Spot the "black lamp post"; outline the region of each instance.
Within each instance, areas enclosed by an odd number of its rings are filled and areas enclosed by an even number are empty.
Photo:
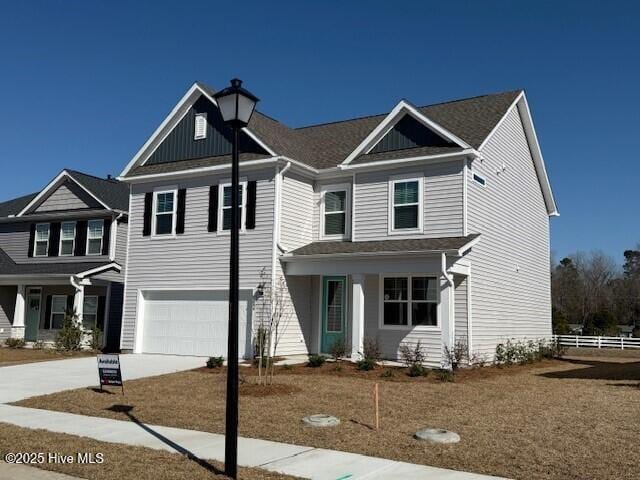
[[[228,351],[227,360],[228,364],[226,406],[225,455],[225,474],[233,479],[237,478],[238,401],[238,316],[239,286],[239,232],[240,226],[239,193],[239,158],[238,147],[239,131],[248,124],[256,105],[258,98],[241,87],[242,81],[236,78],[231,80],[231,86],[224,89],[214,95],[224,122],[233,129],[232,166],[232,202],[231,206],[230,259],[229,314],[228,339]]]

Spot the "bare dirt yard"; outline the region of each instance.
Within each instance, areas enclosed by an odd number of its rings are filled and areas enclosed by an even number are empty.
[[[202,480],[213,479],[220,480],[229,478],[221,473],[223,466],[216,462],[198,462],[181,455],[152,449],[102,442],[76,436],[49,432],[45,430],[32,430],[0,422],[0,455],[3,459],[6,453],[29,452],[57,453],[65,456],[70,455],[76,460],[78,453],[91,454],[95,460],[100,452],[103,456],[103,463],[83,464],[77,462],[65,464],[61,463],[47,462],[33,466],[70,475],[98,480],[120,480],[127,479],[150,480]],[[238,477],[243,480],[261,480],[292,479],[294,478],[257,469],[246,469],[240,468]]]
[[[278,386],[274,391],[254,386],[256,370],[252,368],[240,368],[246,384],[241,387],[240,434],[246,436],[347,451],[429,465],[521,479],[572,479],[640,479],[637,441],[640,436],[640,358],[574,357],[569,360],[549,360],[531,365],[500,368],[494,367],[461,371],[453,382],[440,382],[432,372],[427,378],[410,379],[401,369],[379,368],[371,372],[357,372],[351,364],[343,364],[339,370],[331,363],[317,369],[300,366],[279,369],[275,380]],[[132,416],[142,422],[222,433],[224,429],[225,370],[199,370],[127,382],[124,396],[117,390],[102,394],[92,389],[81,389],[22,401],[18,405],[120,419]],[[428,426],[453,430],[461,435],[461,443],[453,445],[433,445],[419,442],[412,437],[416,430]],[[301,417],[316,413],[334,414],[343,422],[336,428],[316,429],[302,425]],[[374,430],[372,391],[377,381],[380,392],[380,431]]]
[[[59,352],[53,349],[12,348],[0,347],[0,367],[21,364],[53,360],[60,360],[70,358],[95,355],[95,353],[82,351],[78,352]]]

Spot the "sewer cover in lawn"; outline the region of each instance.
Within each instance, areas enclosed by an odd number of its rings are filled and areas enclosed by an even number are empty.
[[[447,430],[430,428],[425,428],[415,433],[415,438],[419,440],[428,441],[435,443],[458,443],[460,440],[460,436],[456,433]]]
[[[316,427],[329,427],[336,426],[341,423],[338,418],[334,416],[323,414],[317,414],[309,416],[303,418],[303,422],[311,426]]]

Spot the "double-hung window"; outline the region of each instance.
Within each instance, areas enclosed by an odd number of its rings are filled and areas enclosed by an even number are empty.
[[[60,235],[59,256],[72,256],[74,253],[75,244],[76,226],[76,222],[62,222],[61,225]]]
[[[98,296],[84,296],[83,308],[82,323],[84,329],[89,330],[94,330],[98,323]]]
[[[335,185],[323,187],[321,191],[321,237],[324,239],[342,239],[349,237],[350,225],[350,185]]]
[[[423,224],[423,177],[418,178],[392,178],[389,185],[389,217],[389,233],[417,233],[422,232]]]
[[[41,224],[37,224],[35,230],[34,253],[34,257],[42,257],[48,255],[49,247],[50,225],[51,224],[45,223]]]
[[[176,211],[177,203],[176,198],[177,194],[175,190],[171,190],[169,191],[158,191],[154,192],[154,204],[153,227],[153,234],[158,236],[163,235],[174,235],[176,226]]]
[[[87,255],[101,255],[102,253],[104,229],[104,220],[100,219],[96,220],[89,220],[87,226],[87,244],[86,249]]]
[[[64,319],[67,307],[67,296],[61,295],[53,295],[51,301],[50,326],[51,329],[60,329],[63,327]]]
[[[219,195],[219,221],[218,223],[220,231],[228,231],[231,229],[232,211],[232,187],[230,183],[220,184]],[[247,187],[247,181],[244,180],[239,183],[238,199],[240,212],[240,231],[245,231],[246,215]]]
[[[381,277],[381,328],[408,328],[416,326],[438,327],[438,281],[436,277],[417,275],[399,275]]]

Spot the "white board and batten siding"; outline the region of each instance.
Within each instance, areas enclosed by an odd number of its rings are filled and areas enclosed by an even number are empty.
[[[217,176],[211,175],[186,180],[157,183],[133,184],[130,198],[129,243],[127,269],[127,280],[121,340],[121,349],[130,350],[136,348],[136,323],[138,316],[138,304],[144,302],[141,292],[190,290],[195,291],[228,292],[229,272],[229,234],[208,232],[209,187],[228,180],[228,175]],[[242,174],[248,181],[257,180],[256,227],[240,234],[240,291],[255,291],[261,280],[260,271],[271,272],[274,195],[274,169],[266,169]],[[168,187],[186,188],[185,233],[174,237],[163,237],[143,236],[144,201],[145,193]],[[258,312],[260,306],[258,301],[247,310]]]
[[[475,160],[468,173],[468,221],[469,233],[481,233],[482,238],[469,255],[472,266],[471,284],[472,310],[472,341],[474,353],[489,359],[494,357],[496,344],[508,338],[542,338],[551,336],[551,316],[549,258],[549,219],[518,109],[515,107],[481,151],[485,160]],[[484,188],[472,179],[474,170],[487,180]]]
[[[431,238],[463,235],[463,167],[461,159],[446,162],[428,165],[418,169],[406,168],[395,170],[367,173],[360,173],[356,176],[355,213],[355,237],[357,241],[380,240],[397,238],[397,235],[389,236],[388,231],[389,203],[389,179],[398,174],[407,175],[424,176],[423,187],[423,233],[403,235],[403,237],[423,237]]]

